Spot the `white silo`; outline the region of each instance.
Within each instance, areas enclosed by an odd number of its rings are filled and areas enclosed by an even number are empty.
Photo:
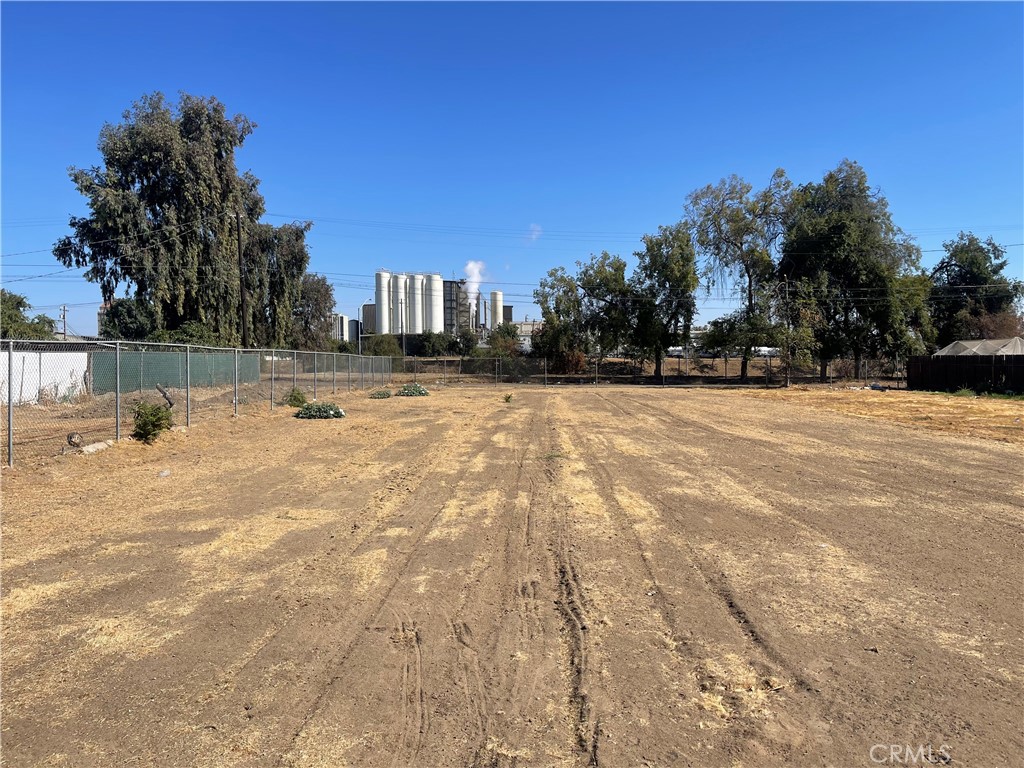
[[[490,324],[488,327],[491,329],[495,328],[502,323],[503,315],[503,293],[500,291],[492,291],[490,295]]]
[[[480,328],[487,326],[486,300],[481,290],[477,295],[476,304],[476,327]]]
[[[443,279],[440,273],[426,275],[425,290],[425,322],[427,329],[437,333],[444,332],[444,312]]]
[[[392,276],[391,283],[391,334],[402,334],[408,332],[407,313],[407,275],[403,273],[397,273]]]
[[[390,333],[390,288],[391,276],[389,272],[381,270],[376,273],[375,294],[375,317],[376,323],[375,332],[381,334]]]
[[[421,334],[423,330],[423,274],[411,274],[408,278],[408,293],[407,332],[413,334]]]

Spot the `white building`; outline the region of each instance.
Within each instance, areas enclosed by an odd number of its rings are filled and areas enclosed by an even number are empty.
[[[381,334],[417,334],[429,331],[439,333],[444,331],[444,309],[443,280],[439,273],[397,273],[381,270],[375,274],[375,331]]]
[[[349,330],[349,319],[346,315],[334,313],[332,317],[332,338],[337,341],[350,341]]]

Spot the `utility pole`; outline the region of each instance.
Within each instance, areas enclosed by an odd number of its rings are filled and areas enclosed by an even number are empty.
[[[60,308],[62,325],[62,330],[63,338],[66,342],[67,338],[67,306],[63,304]]]
[[[236,209],[236,227],[238,260],[241,298],[242,328],[242,347],[248,348],[250,343],[249,336],[249,323],[248,298],[245,281],[244,267],[242,245],[241,220],[240,210]]]

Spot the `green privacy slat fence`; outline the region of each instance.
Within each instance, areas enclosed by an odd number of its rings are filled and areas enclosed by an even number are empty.
[[[137,390],[153,389],[157,384],[173,388],[184,388],[186,384],[186,357],[184,352],[142,351],[132,351],[122,350],[120,358],[120,384],[122,393]],[[191,351],[189,369],[190,383],[194,386],[231,385],[234,381],[235,353],[196,351]],[[104,394],[116,391],[116,356],[114,350],[92,352],[92,389],[94,394]],[[243,354],[238,356],[238,374],[240,383],[259,382],[260,366],[259,360],[255,355]]]

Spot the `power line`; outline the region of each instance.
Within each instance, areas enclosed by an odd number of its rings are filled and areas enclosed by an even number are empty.
[[[223,212],[195,220],[191,222],[184,222],[179,224],[162,226],[150,232],[138,235],[89,241],[82,244],[87,247],[118,242],[125,243],[142,240],[160,232],[164,230],[174,230],[198,225],[227,215],[231,212]],[[49,248],[3,254],[0,258],[7,258],[15,256],[47,252],[53,253],[53,246]],[[146,249],[169,241],[165,240],[145,247]]]

